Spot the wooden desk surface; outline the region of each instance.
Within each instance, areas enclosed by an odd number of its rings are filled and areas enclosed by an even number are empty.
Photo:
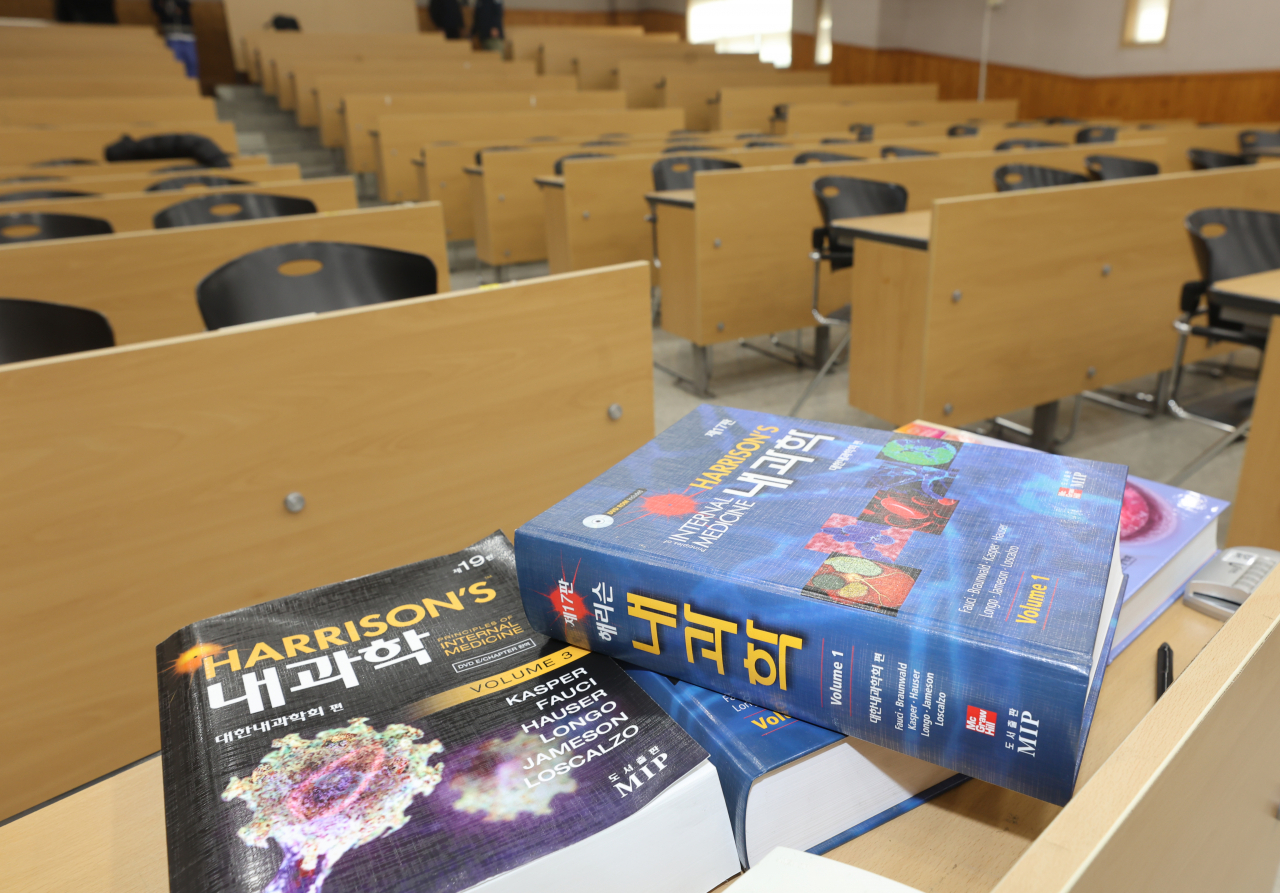
[[[1277,269],[1221,281],[1214,284],[1211,290],[1214,294],[1260,300],[1280,301],[1280,269]]]
[[[831,228],[836,237],[842,239],[863,238],[927,251],[932,223],[932,211],[924,210],[901,213],[832,220]]]
[[[694,189],[672,190],[646,193],[645,198],[652,204],[665,204],[679,207],[694,208]]]
[[[163,893],[168,889],[161,760],[150,759],[0,827],[0,861],[13,888],[30,893],[60,893],[71,888],[120,893]],[[873,871],[933,893],[989,893],[1062,808],[979,781],[972,780],[828,853],[828,857]],[[1154,622],[1108,669],[1083,761],[1077,790],[1086,783],[1154,705],[1155,652],[1161,642],[1168,642],[1174,650],[1175,675],[1180,675],[1222,624],[1183,606],[1179,601]]]
[[[482,167],[473,165],[464,166],[463,170],[465,174],[477,176],[483,176],[483,171]]]
[[[565,180],[564,176],[558,175],[548,175],[544,176],[539,176],[534,178],[536,185],[561,189],[565,188]]]

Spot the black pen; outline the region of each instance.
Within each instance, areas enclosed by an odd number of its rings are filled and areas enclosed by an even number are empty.
[[[1173,652],[1168,643],[1162,643],[1157,650],[1156,661],[1156,696],[1157,700],[1164,694],[1173,681]]]

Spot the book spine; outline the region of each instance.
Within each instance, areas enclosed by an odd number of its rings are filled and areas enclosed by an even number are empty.
[[[727,577],[711,577],[610,553],[527,526],[516,533],[515,544],[522,596],[531,625],[541,632],[685,681],[1061,805],[1071,798],[1088,682],[1088,669],[1060,660],[991,647],[900,621],[893,616],[765,589]]]

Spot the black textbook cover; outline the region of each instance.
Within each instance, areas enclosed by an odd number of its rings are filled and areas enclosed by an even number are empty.
[[[610,658],[548,639],[530,630],[521,607],[511,546],[499,532],[458,553],[331,585],[191,624],[157,648],[171,890],[251,893],[462,890],[590,836],[635,812],[707,758],[705,753]]]

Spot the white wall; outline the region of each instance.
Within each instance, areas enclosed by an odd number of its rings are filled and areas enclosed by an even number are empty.
[[[1167,41],[1160,47],[1121,47],[1125,0],[1009,0],[994,13],[991,36],[992,62],[1080,76],[1280,69],[1280,0],[1172,0]],[[901,48],[975,60],[979,53],[984,0],[833,0],[833,40],[868,47]]]

